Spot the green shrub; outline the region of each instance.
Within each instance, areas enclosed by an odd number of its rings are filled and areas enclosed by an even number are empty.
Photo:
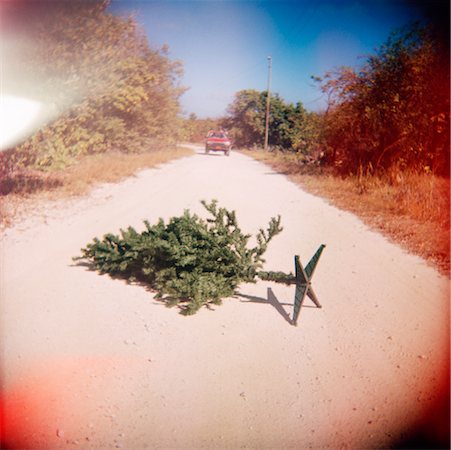
[[[203,205],[212,217],[204,220],[186,210],[182,216],[171,218],[166,225],[161,218],[155,226],[144,221],[146,229],[140,234],[132,226],[125,230],[121,230],[120,235],[106,234],[102,240],[96,238],[82,250],[82,257],[75,258],[89,261],[96,270],[133,281],[144,282],[157,292],[156,297],[164,299],[168,305],[178,304],[185,315],[193,314],[201,307],[209,303],[220,304],[222,298],[233,295],[240,282],[254,282],[259,270],[264,262],[263,255],[271,239],[282,231],[279,216],[270,220],[267,230],[260,229],[256,237],[257,243],[256,247],[248,248],[249,235],[243,234],[237,223],[235,212],[217,206],[217,201],[213,200],[209,203],[202,201]]]

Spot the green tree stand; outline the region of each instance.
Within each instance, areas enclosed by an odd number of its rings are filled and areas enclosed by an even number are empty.
[[[326,245],[322,244],[310,260],[305,268],[301,264],[300,259],[298,255],[295,256],[295,275],[281,272],[259,272],[258,275],[262,280],[272,281],[289,285],[296,284],[292,322],[293,325],[297,326],[300,310],[307,294],[308,296],[318,308],[322,307],[312,287],[311,282],[313,275],[320,257]]]

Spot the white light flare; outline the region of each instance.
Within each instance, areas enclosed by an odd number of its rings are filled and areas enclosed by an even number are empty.
[[[44,105],[37,101],[30,99],[21,97],[6,95],[0,96],[0,152],[20,143],[32,134],[42,124],[44,113]]]

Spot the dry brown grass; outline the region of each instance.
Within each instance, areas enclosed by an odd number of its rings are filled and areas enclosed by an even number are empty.
[[[140,170],[157,166],[166,162],[192,154],[192,150],[185,147],[174,147],[174,148],[137,154],[130,154],[109,152],[104,154],[90,155],[82,158],[75,164],[64,170],[52,172],[42,172],[34,170],[25,170],[15,174],[8,181],[8,193],[0,197],[0,227],[4,227],[12,223],[15,218],[24,214],[28,210],[33,207],[33,203],[39,200],[55,200],[83,195],[95,186],[101,183],[116,182],[133,175]]]
[[[383,179],[374,176],[345,178],[335,175],[332,172],[304,166],[292,155],[277,154],[260,151],[246,151],[245,153],[269,165],[278,171],[287,175],[295,182],[309,192],[327,199],[333,205],[356,214],[369,226],[380,231],[390,239],[412,253],[422,257],[431,263],[441,272],[449,276],[450,266],[450,180],[428,174],[401,173],[394,177]]]
[[[71,195],[79,195],[88,191],[94,184],[110,182],[116,182],[133,175],[141,169],[154,167],[169,161],[192,154],[193,150],[183,147],[175,147],[170,149],[138,154],[111,153],[95,155],[90,156],[83,159],[77,164],[67,169],[63,174],[64,180],[61,191]]]

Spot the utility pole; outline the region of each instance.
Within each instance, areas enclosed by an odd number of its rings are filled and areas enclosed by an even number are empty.
[[[268,86],[267,91],[266,112],[265,134],[264,150],[266,151],[268,147],[269,124],[270,99],[271,74],[272,63],[272,59],[271,56],[267,56],[268,62]]]

